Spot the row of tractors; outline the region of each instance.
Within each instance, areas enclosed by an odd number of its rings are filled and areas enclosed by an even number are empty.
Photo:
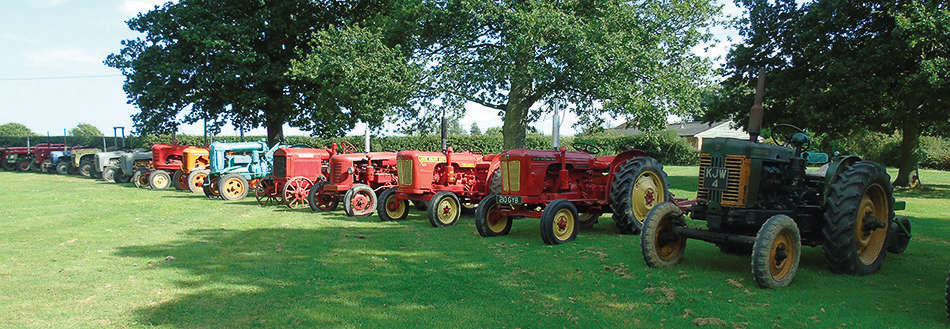
[[[821,246],[828,268],[835,273],[862,275],[878,272],[887,253],[903,253],[911,238],[910,220],[894,213],[906,205],[894,199],[890,178],[881,165],[852,156],[835,156],[809,151],[810,137],[799,128],[782,124],[772,127],[772,143],[760,143],[764,81],[761,77],[750,119],[750,139],[714,138],[702,143],[696,200],[675,198],[662,164],[642,150],[632,149],[606,157],[596,145],[574,142],[572,152],[563,147],[553,150],[514,149],[495,154],[444,147],[443,151],[358,152],[348,141],[321,149],[303,145],[269,145],[265,142],[213,143],[207,147],[157,144],[150,151],[138,149],[98,152],[56,144],[3,149],[4,168],[11,170],[54,170],[61,173],[76,173],[119,183],[130,182],[139,188],[189,190],[212,199],[241,200],[252,192],[260,206],[279,205],[318,212],[335,211],[341,202],[348,216],[378,216],[381,221],[405,220],[411,210],[425,211],[431,227],[455,226],[464,210],[474,210],[475,229],[483,237],[508,235],[515,219],[538,218],[542,241],[553,246],[575,240],[580,230],[594,226],[604,214],[610,213],[619,234],[640,234],[640,253],[649,267],[669,267],[682,261],[688,238],[714,243],[723,253],[750,256],[754,280],[763,289],[790,285],[797,272],[803,245]]]

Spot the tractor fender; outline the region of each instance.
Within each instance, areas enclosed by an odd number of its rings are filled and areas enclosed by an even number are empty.
[[[609,166],[608,182],[612,182],[614,178],[614,175],[620,165],[633,158],[638,157],[650,156],[649,154],[641,150],[631,148],[615,156]],[[608,183],[606,191],[608,196],[610,193],[610,185],[612,184]]]
[[[829,166],[825,178],[825,185],[823,195],[826,198],[830,191],[831,186],[835,181],[839,175],[838,174],[852,164],[862,160],[859,156],[851,155],[847,155],[843,156],[839,156],[834,159],[828,164]]]
[[[485,195],[490,194],[490,187],[492,176],[500,167],[501,160],[500,156],[495,156],[491,158],[489,166],[488,173],[487,177],[485,177]]]

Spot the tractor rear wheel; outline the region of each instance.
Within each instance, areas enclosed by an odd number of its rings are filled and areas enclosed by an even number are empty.
[[[347,216],[371,216],[377,207],[377,196],[370,186],[363,184],[356,184],[347,191],[344,197],[344,206]]]
[[[26,172],[31,170],[33,166],[31,160],[26,158],[22,159],[17,160],[17,169],[22,172]]]
[[[193,193],[202,193],[204,189],[203,187],[206,180],[209,172],[206,170],[192,170],[188,175],[187,179],[188,185],[188,189]]]
[[[502,177],[500,169],[496,169],[491,175],[488,186],[489,188],[489,194],[493,194],[497,195],[501,194],[502,190]]]
[[[246,178],[239,174],[227,174],[218,179],[218,191],[221,198],[228,201],[241,200],[245,198],[249,191],[249,184]]]
[[[886,256],[888,231],[894,212],[893,188],[890,182],[890,178],[882,166],[870,161],[859,161],[840,172],[830,187],[824,214],[825,223],[822,229],[823,240],[822,245],[826,262],[830,270],[835,273],[859,275],[873,274],[879,270]]]
[[[889,243],[888,248],[888,252],[899,254],[903,253],[907,248],[911,239],[911,224],[908,218],[904,216],[896,216],[894,223],[893,221],[889,232],[890,236],[888,238]]]
[[[172,177],[172,181],[176,190],[182,191],[185,190],[189,190],[188,185],[187,177],[180,168],[173,173]]]
[[[578,220],[578,224],[579,228],[583,228],[586,229],[591,228],[597,223],[599,218],[603,213],[596,212],[590,213],[585,213],[579,214]]]
[[[609,198],[611,207],[613,211],[613,219],[621,234],[636,234],[641,231],[643,223],[649,212],[654,206],[670,200],[672,196],[669,190],[669,185],[667,175],[664,171],[661,163],[653,158],[644,156],[630,159],[618,166],[611,182]]]
[[[510,234],[509,233],[512,227],[512,218],[509,216],[503,216],[500,212],[500,206],[497,200],[497,195],[489,195],[480,201],[475,212],[475,226],[480,236],[485,237],[490,237]]]
[[[797,224],[789,217],[785,215],[776,215],[769,218],[760,228],[756,236],[752,251],[752,273],[758,287],[770,289],[788,286],[794,278],[798,269],[801,252],[801,239]]]
[[[206,181],[204,185],[202,185],[202,190],[205,196],[209,199],[217,199],[221,197],[219,192],[218,185],[218,181],[209,175],[205,179]]]
[[[439,191],[429,201],[428,217],[430,225],[434,227],[443,227],[455,225],[459,220],[462,210],[462,205],[457,195],[449,191]]]
[[[139,168],[134,171],[131,180],[134,185],[139,188],[146,189],[150,188],[150,179],[151,173],[148,169],[144,168]]]
[[[572,241],[576,238],[578,226],[578,213],[576,208],[571,202],[564,199],[559,199],[553,201],[543,208],[540,224],[540,231],[542,239],[546,244],[553,245],[561,244]]]
[[[57,165],[56,164],[55,170],[57,174],[64,175],[68,175],[69,173],[69,169],[70,167],[68,163],[60,161]]]
[[[409,200],[399,200],[396,196],[396,188],[390,188],[381,192],[379,196],[380,201],[378,205],[377,214],[381,221],[403,220],[408,216]]]
[[[310,207],[313,212],[323,212],[336,210],[339,202],[335,193],[332,194],[321,191],[327,183],[322,181],[314,184],[308,195],[308,202]]]
[[[308,198],[310,190],[313,188],[313,184],[308,178],[299,176],[289,179],[284,185],[283,192],[282,194],[284,202],[289,208],[294,209],[304,207],[309,207],[309,203]]]
[[[112,167],[107,167],[102,171],[101,178],[103,180],[109,182],[115,182],[115,176],[119,174],[116,172],[116,168]]]
[[[171,187],[173,181],[171,177],[167,171],[161,170],[153,170],[148,176],[148,186],[153,189],[160,190],[166,189]]]
[[[272,178],[266,178],[262,180],[254,190],[255,192],[255,198],[259,206],[266,207],[271,205],[277,203],[276,193],[276,186]]]
[[[685,219],[680,208],[671,202],[664,202],[652,208],[643,224],[643,231],[640,238],[641,251],[646,264],[651,267],[667,267],[675,265],[681,261],[686,245],[686,237],[676,233],[674,226],[685,226]]]

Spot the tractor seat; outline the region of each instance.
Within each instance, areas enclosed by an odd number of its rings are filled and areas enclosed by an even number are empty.
[[[829,164],[826,164],[816,169],[814,169],[806,168],[805,173],[808,176],[824,178],[827,176],[827,172],[829,168]]]

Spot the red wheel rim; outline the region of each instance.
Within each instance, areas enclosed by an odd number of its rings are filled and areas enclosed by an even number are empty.
[[[352,197],[350,201],[350,205],[352,210],[355,215],[364,215],[369,213],[372,209],[371,202],[372,198],[367,192],[363,191],[359,191]]]
[[[309,179],[302,177],[294,177],[285,184],[283,196],[285,204],[290,208],[293,209],[300,207],[309,207],[308,195],[313,185]]]

